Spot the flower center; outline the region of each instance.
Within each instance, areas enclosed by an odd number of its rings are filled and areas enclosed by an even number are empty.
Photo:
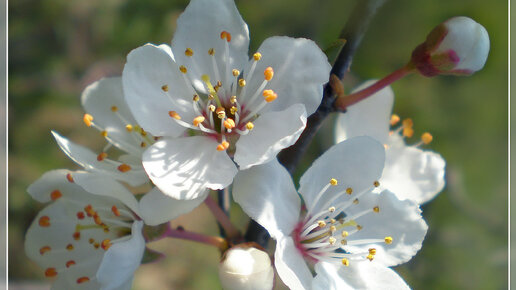
[[[343,188],[328,199],[323,200],[322,198],[327,196],[328,189],[333,186],[337,188],[338,184],[337,179],[331,179],[329,183],[320,191],[314,200],[310,208],[308,208],[304,219],[301,220],[293,232],[293,238],[297,249],[301,252],[304,257],[313,262],[324,261],[334,263],[341,263],[345,266],[349,265],[350,261],[369,259],[371,262],[376,254],[376,248],[371,247],[366,251],[360,251],[352,250],[349,246],[365,245],[382,243],[391,244],[393,239],[390,236],[377,239],[367,239],[353,238],[354,234],[360,231],[367,230],[369,225],[362,225],[357,222],[359,218],[369,214],[380,213],[380,207],[377,206],[359,211],[352,209],[358,205],[360,196],[371,193],[374,188],[379,186],[379,182],[375,181],[371,187],[359,193],[354,193],[352,188]]]
[[[265,89],[274,76],[274,71],[272,67],[267,67],[263,73],[263,80],[257,88],[248,90],[248,84],[250,80],[257,78],[255,74],[256,66],[262,57],[260,53],[254,53],[252,64],[248,72],[242,72],[238,69],[230,66],[229,46],[231,42],[231,33],[224,31],[219,35],[225,46],[224,56],[225,62],[217,65],[216,52],[213,48],[208,50],[211,60],[211,68],[202,68],[197,64],[195,52],[190,48],[185,49],[185,55],[190,58],[193,69],[201,73],[202,85],[206,93],[196,90],[193,84],[187,67],[181,64],[180,68],[184,80],[192,95],[192,109],[196,116],[191,122],[186,121],[175,111],[169,111],[169,115],[175,122],[188,129],[192,130],[193,134],[200,134],[214,137],[219,143],[217,150],[221,151],[228,150],[231,144],[235,143],[239,136],[248,134],[254,127],[253,122],[265,106],[277,98],[277,94],[273,90]],[[161,89],[170,99],[169,87],[165,84]],[[213,70],[213,76],[203,72]]]
[[[401,125],[397,128],[390,131],[389,134],[394,139],[390,141],[391,144],[385,144],[386,149],[395,144],[397,140],[396,136],[400,136],[403,138],[410,138],[414,135],[413,124],[413,119],[407,118],[402,121],[398,115],[394,114],[391,116],[390,123],[391,127],[393,127],[401,121]],[[427,145],[431,143],[433,139],[433,137],[430,133],[426,132],[421,135],[419,142],[413,145],[414,147],[418,147],[422,145]]]

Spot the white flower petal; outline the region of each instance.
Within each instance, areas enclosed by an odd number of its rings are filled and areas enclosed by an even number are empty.
[[[181,126],[169,116],[169,111],[175,111],[184,119],[188,122],[194,118],[194,113],[192,107],[192,101],[193,95],[190,89],[184,81],[184,77],[180,71],[178,66],[174,61],[170,47],[166,45],[154,46],[156,45],[148,44],[131,51],[127,57],[127,61],[122,74],[124,94],[127,103],[139,125],[149,132],[156,136],[171,136],[176,137],[182,134],[185,128]],[[161,87],[168,86],[165,90]]]
[[[236,150],[234,160],[239,166],[241,170],[247,169],[252,166],[266,163],[276,157],[277,153],[283,149],[295,143],[306,126],[306,112],[304,106],[300,104],[295,104],[283,111],[277,112],[268,112],[261,115],[254,123],[254,128],[246,135],[241,136],[236,145]]]
[[[164,193],[176,199],[195,199],[203,194],[206,188],[217,190],[227,187],[232,181],[237,172],[237,168],[225,151],[217,151],[217,142],[209,137],[201,136],[196,136],[192,137],[185,137],[174,139],[164,139],[157,142],[143,153],[143,165],[153,183]]]
[[[365,99],[348,107],[346,112],[339,114],[335,130],[337,143],[343,141],[352,137],[365,135],[370,136],[384,144],[386,143],[389,135],[390,116],[394,100],[394,94],[390,86],[388,86]],[[359,91],[373,84],[376,80],[371,80],[356,88],[354,91]]]
[[[290,289],[303,290],[311,289],[310,285],[313,278],[311,273],[302,255],[295,246],[291,237],[280,237],[277,241],[275,253],[275,267],[281,279]]]
[[[364,261],[360,262],[351,262],[349,267],[337,266],[327,263],[320,263],[316,264],[315,268],[317,275],[313,281],[313,290],[334,290],[355,289],[374,290],[379,289],[392,290],[411,289],[400,276],[390,268],[380,265],[374,262]]]
[[[233,184],[233,198],[249,216],[265,227],[271,236],[276,239],[282,235],[288,235],[291,233],[299,219],[300,207],[300,199],[296,191],[290,175],[282,165],[275,159],[267,164],[256,166],[238,173]]]
[[[120,201],[134,212],[139,215],[138,208],[138,202],[132,193],[128,190],[121,184],[112,179],[102,175],[83,172],[78,172],[73,175],[75,183],[80,186],[89,193],[97,195],[102,196],[110,197]]]
[[[437,153],[429,151],[424,151],[415,147],[407,146],[401,147],[393,147],[386,150],[386,159],[385,168],[381,180],[381,185],[386,188],[395,193],[399,199],[410,199],[415,201],[420,204],[428,201],[435,197],[443,188],[445,184],[444,176],[445,172],[445,160]]]
[[[382,145],[370,137],[366,136],[352,138],[333,146],[317,159],[301,178],[299,191],[302,196],[308,208],[312,208],[315,197],[330,181],[333,178],[337,179],[339,186],[331,186],[317,204],[322,206],[329,199],[334,196],[335,192],[351,187],[355,194],[372,187],[374,182],[380,178],[385,160],[385,151]]]
[[[261,60],[257,63],[254,76],[248,82],[248,87],[247,92],[251,93],[255,92],[264,79],[263,74],[264,70],[269,66],[273,68],[274,72],[273,78],[265,88],[274,90],[278,94],[278,98],[273,102],[266,106],[264,110],[281,111],[297,103],[305,104],[307,115],[311,115],[317,108],[321,102],[323,90],[323,84],[328,82],[331,67],[326,56],[316,44],[311,40],[300,38],[296,39],[288,37],[282,37],[277,36],[268,38],[264,41],[258,50],[262,55]],[[254,60],[251,60],[245,71],[249,70],[251,65]]]
[[[102,285],[101,290],[107,290],[120,289],[119,287],[125,285],[127,281],[132,281],[134,271],[139,267],[145,247],[145,241],[142,234],[143,222],[141,221],[137,221],[133,223],[131,233],[132,237],[126,241],[113,244],[105,253],[96,275],[99,282]]]
[[[36,200],[40,202],[44,203],[48,202],[52,200],[52,192],[58,189],[60,193],[66,195],[77,190],[77,185],[72,183],[67,180],[67,174],[71,174],[69,170],[60,169],[58,170],[54,170],[47,172],[35,182],[29,186],[27,190],[30,195]]]
[[[139,203],[141,216],[147,225],[153,226],[167,222],[181,215],[189,212],[195,208],[204,201],[208,193],[207,189],[196,198],[189,200],[179,200],[164,194],[156,187],[142,197]]]
[[[112,78],[104,78],[88,86],[83,92],[81,98],[81,102],[86,112],[93,116],[94,123],[108,132],[107,137],[112,144],[125,151],[135,155],[141,155],[142,150],[140,146],[141,140],[131,133],[126,130],[126,125],[136,125],[136,121],[133,117],[124,99],[122,85],[122,81],[121,77],[116,77]],[[111,109],[116,106],[116,113]]]
[[[382,240],[386,237],[393,237],[393,244],[386,244],[382,242],[374,245],[369,243],[364,245],[348,246],[349,252],[361,252],[366,251],[372,247],[377,249],[374,262],[382,264],[386,266],[395,266],[408,261],[414,256],[421,247],[428,228],[426,223],[421,216],[421,211],[418,205],[412,201],[408,200],[401,201],[391,192],[386,190],[378,194],[374,193],[363,195],[359,200],[359,204],[350,207],[346,214],[351,215],[378,206],[380,211],[377,213],[372,212],[361,217],[357,218],[356,222],[364,228],[350,236],[349,240],[370,239],[378,239]]]
[[[105,174],[115,179],[126,182],[132,186],[138,186],[148,181],[148,177],[142,169],[133,168],[139,166],[139,164],[133,165],[131,170],[123,173],[116,168],[123,163],[121,163],[114,161],[107,162],[107,161],[97,161],[97,155],[87,148],[72,142],[53,131],[52,132],[53,136],[62,150],[69,158],[89,171]]]
[[[229,65],[229,72],[235,68],[239,69],[243,67],[248,58],[247,54],[249,43],[249,32],[246,24],[242,19],[237,9],[233,0],[192,0],[183,13],[178,19],[177,26],[172,43],[172,48],[178,65],[184,65],[188,69],[188,73],[195,87],[201,91],[205,90],[201,78],[203,74],[209,75],[214,82],[217,82],[213,69],[212,58],[208,53],[210,47],[215,49],[215,57],[222,83],[228,83],[225,81],[226,69],[226,65]],[[221,32],[226,31],[231,34],[231,42],[227,43],[226,40],[221,39]],[[185,50],[188,48],[192,49],[194,54],[190,57],[185,55]],[[226,59],[225,52],[226,42],[229,48],[229,59]]]

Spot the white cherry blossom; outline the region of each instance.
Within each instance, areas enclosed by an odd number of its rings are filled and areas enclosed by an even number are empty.
[[[420,142],[409,146],[405,142],[405,137],[411,137],[414,133],[412,119],[401,120],[397,115],[391,115],[395,95],[390,87],[386,87],[362,101],[347,108],[347,112],[338,116],[335,132],[337,143],[352,137],[365,135],[373,137],[384,145],[386,149],[386,156],[385,167],[380,181],[381,187],[389,190],[397,195],[401,199],[410,199],[422,204],[434,198],[443,188],[445,184],[445,160],[437,153],[419,148],[432,141],[432,136],[428,133],[422,134]],[[356,89],[359,90],[373,83],[373,81],[369,81]],[[401,122],[398,128],[389,129],[391,125],[396,125]]]
[[[272,37],[265,40],[256,53],[248,58],[249,34],[247,26],[240,16],[233,0],[192,0],[178,20],[177,27],[171,46],[147,44],[134,50],[128,55],[123,74],[123,87],[126,100],[137,122],[147,131],[162,138],[143,153],[143,165],[151,180],[166,194],[178,199],[197,199],[205,188],[222,189],[230,185],[238,169],[246,169],[272,160],[280,150],[293,144],[297,139],[306,125],[306,116],[314,112],[321,101],[323,84],[327,82],[330,66],[326,57],[314,42],[306,39],[297,39],[286,37]]]
[[[240,172],[235,179],[234,187],[235,199],[249,215],[265,228],[277,242],[275,254],[275,266],[282,281],[292,289],[377,289],[381,285],[380,289],[409,289],[405,283],[390,267],[406,262],[419,251],[428,227],[421,216],[419,206],[410,200],[401,201],[392,193],[386,190],[379,191],[378,186],[385,160],[384,147],[370,137],[363,136],[349,139],[332,147],[314,162],[301,178],[299,191],[307,210],[301,210],[301,201],[290,176],[284,167],[275,161]],[[310,268],[313,264],[317,275],[314,279]]]
[[[139,216],[138,203],[132,194],[119,183],[107,177],[85,172],[71,172],[67,170],[54,170],[45,174],[28,188],[30,195],[39,202],[49,203],[37,216],[27,232],[25,242],[25,251],[28,257],[45,269],[45,276],[55,278],[52,289],[131,289],[133,274],[140,264],[145,247],[145,242],[142,233],[143,222]]]

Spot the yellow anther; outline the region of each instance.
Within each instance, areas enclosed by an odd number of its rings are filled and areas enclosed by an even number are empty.
[[[348,236],[350,234],[346,231],[342,231],[341,236],[344,238]]]
[[[228,149],[230,144],[228,143],[230,142],[224,141],[218,145],[216,149],[219,151],[223,151]]]
[[[375,248],[372,248],[368,249],[369,254],[372,255],[376,255],[376,251],[377,252]]]
[[[204,73],[201,77],[201,79],[205,82],[209,82],[210,80],[210,79],[209,75],[205,74]]]
[[[319,221],[317,222],[319,227],[323,228],[324,227],[326,226],[326,222],[325,222],[321,220],[322,221]]]
[[[231,96],[230,99],[230,103],[232,104],[236,103],[237,99],[237,97],[235,96]]]
[[[380,208],[377,206],[376,205],[373,209],[373,210],[375,213],[379,213],[380,212]]]
[[[112,112],[117,112],[118,111],[118,107],[116,106],[112,106],[111,109]]]
[[[125,126],[126,130],[129,132],[131,132],[133,130],[133,126],[129,124]]]
[[[332,178],[331,180],[330,178],[330,183],[333,187],[334,186],[338,185],[338,181],[336,179]]]
[[[211,112],[215,112],[216,108],[214,105],[210,105],[208,108]]]
[[[181,118],[181,116],[175,111],[169,111],[168,113],[170,117],[175,118],[173,119],[180,120]]]
[[[248,122],[246,125],[246,129],[251,130],[254,128],[254,124],[252,122]]]
[[[246,85],[246,81],[244,79],[240,79],[239,78],[238,83],[240,87],[244,87]]]
[[[386,244],[392,244],[393,240],[393,238],[389,236],[388,237],[384,237],[386,238],[384,239]]]
[[[372,261],[374,259],[374,255],[369,254],[369,255],[366,256],[366,258],[370,261]]]
[[[168,85],[164,85],[160,88],[165,92],[168,92],[169,88]]]
[[[361,230],[364,228],[360,225],[358,225],[357,224],[356,229],[360,231]]]
[[[195,94],[192,99],[194,102],[198,102],[200,99],[199,95]]]
[[[349,196],[350,195],[353,193],[353,189],[351,187],[347,187],[349,188],[346,188],[346,192]]]
[[[232,72],[233,76],[238,77],[240,75],[240,71],[237,69],[233,69]]]
[[[193,121],[193,125],[195,126],[199,126],[200,123],[204,122],[205,118],[204,116],[198,116],[194,118]]]
[[[259,61],[260,60],[262,56],[261,53],[257,52],[253,55],[253,59],[256,61]]]
[[[337,241],[336,238],[332,237],[331,236],[328,240],[328,241],[330,245],[334,245],[336,242]]]
[[[374,181],[373,185],[376,187],[379,187],[380,186],[380,182],[378,181]]]
[[[263,92],[263,96],[266,102],[269,103],[273,101],[278,97],[276,93],[272,90],[264,90]]]
[[[208,54],[212,56],[215,54],[215,49],[214,48],[210,48],[208,51]]]
[[[226,31],[222,31],[220,35],[221,40],[222,39],[226,39],[227,42],[230,42],[231,40],[231,35],[230,33]]]
[[[329,229],[331,233],[333,233],[338,229],[336,227],[332,225],[332,227],[331,225]]]
[[[341,239],[341,243],[340,241],[341,245],[347,245],[347,240],[343,239],[342,241]]]
[[[335,212],[336,208],[335,207],[331,207],[327,210],[332,213]]]
[[[394,114],[392,115],[391,116],[390,121],[390,125],[393,126],[397,124],[400,120],[400,117],[398,115]]]
[[[428,144],[432,142],[433,138],[433,137],[430,133],[426,132],[423,135],[422,133],[421,139],[424,144]]]
[[[118,170],[121,172],[126,172],[131,170],[131,166],[127,164],[123,163],[125,164],[120,164],[122,165],[118,166]]]
[[[183,65],[182,64],[179,68],[180,71],[184,74],[188,73],[187,72],[187,68]]]
[[[335,224],[337,221],[336,220],[332,218],[331,220],[330,218],[330,223],[333,224]]]
[[[214,95],[210,94],[208,96],[209,101],[210,100],[214,100],[215,99]]]
[[[145,147],[148,145],[144,142],[141,142],[140,145],[140,147],[144,148]]]
[[[108,132],[105,130],[104,130],[100,132],[100,135],[103,137],[107,137],[108,136]]]
[[[359,202],[358,198],[356,198],[353,200],[353,204],[359,204]]]
[[[142,128],[140,128],[140,134],[143,136],[147,136],[147,132]]]
[[[230,109],[231,114],[235,115],[238,110],[238,108],[234,106],[233,105]]]
[[[265,80],[269,81],[273,78],[274,74],[274,71],[272,67],[267,67],[264,72],[264,76]]]
[[[408,118],[402,121],[402,126],[405,128],[412,128],[413,126],[413,120],[410,118]]]
[[[185,53],[185,55],[189,57],[193,56],[194,53],[192,49],[190,48],[186,48]]]
[[[236,125],[233,119],[229,118],[227,118],[223,123],[225,128],[229,130],[233,129]]]
[[[349,260],[347,258],[343,258],[342,260],[342,264],[345,266],[349,266]]]
[[[411,128],[413,127],[404,127],[403,130],[403,136],[407,137],[409,138],[413,136],[414,132],[415,131]]]
[[[93,116],[89,114],[85,114],[83,118],[84,123],[89,127],[92,126]]]
[[[105,152],[101,152],[97,157],[97,161],[102,161],[109,155]]]

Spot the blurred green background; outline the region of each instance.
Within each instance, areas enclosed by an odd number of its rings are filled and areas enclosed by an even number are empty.
[[[391,0],[386,3],[371,24],[346,79],[348,89],[362,80],[382,77],[407,62],[412,50],[434,26],[452,16],[461,15],[469,16],[486,27],[491,37],[491,52],[485,68],[471,77],[446,77],[424,78],[414,74],[392,85],[396,95],[394,111],[402,117],[413,117],[416,136],[430,130],[435,141],[427,147],[442,154],[447,162],[447,187],[435,200],[423,206],[423,213],[430,227],[422,249],[412,261],[396,269],[414,289],[507,289],[507,157],[507,87],[507,1],[455,0],[416,1],[410,0]],[[58,148],[50,136],[50,130],[54,129],[76,142],[98,150],[104,145],[96,131],[87,129],[83,124],[79,96],[86,85],[104,76],[120,75],[128,52],[145,43],[167,43],[171,40],[178,16],[189,1],[151,0],[49,0],[43,1],[19,0],[9,2],[9,219],[9,277],[12,289],[46,289],[50,283],[43,278],[43,270],[27,259],[23,250],[24,232],[42,205],[33,201],[26,192],[27,186],[48,170],[59,168],[77,168]],[[275,35],[313,38],[323,49],[329,47],[346,21],[355,1],[319,0],[237,0],[237,5],[251,32],[251,52],[255,51],[265,38]],[[220,289],[217,274],[218,253],[216,249],[179,240],[164,240],[151,246],[167,253],[167,258],[159,263],[142,266],[137,272],[133,289]],[[216,235],[217,228],[206,208],[202,205],[192,213],[172,222],[191,230]],[[310,162],[332,144],[332,118],[328,119],[298,171],[303,172]],[[232,214],[236,224],[243,229],[247,222],[235,205]],[[408,143],[417,143],[416,137]]]

